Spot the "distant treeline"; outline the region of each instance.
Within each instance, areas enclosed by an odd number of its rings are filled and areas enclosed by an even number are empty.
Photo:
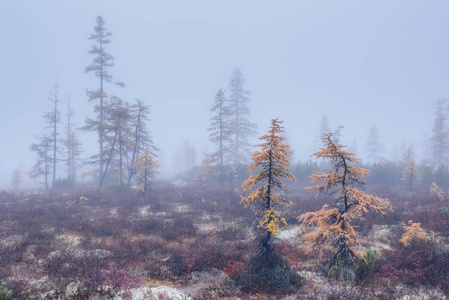
[[[411,190],[405,176],[406,162],[383,160],[382,162],[371,164],[362,164],[361,167],[369,170],[370,174],[367,178],[367,184],[372,187],[376,187],[380,186],[390,188],[399,188],[405,191]],[[412,187],[412,191],[425,190],[429,189],[433,182],[445,190],[449,190],[449,167],[443,164],[437,165],[423,160],[421,163],[417,164],[416,179]],[[174,180],[179,184],[188,184],[195,183],[203,185],[216,184],[220,184],[219,167],[209,167],[207,172],[200,166],[196,166],[187,171],[178,175]],[[302,187],[311,186],[310,177],[314,172],[327,172],[330,164],[309,160],[304,162],[300,161],[291,165],[290,168],[291,172],[297,179],[297,183],[289,183],[290,186],[295,186]],[[248,176],[248,166],[244,164],[235,165],[224,165],[225,175],[224,184],[238,189]]]

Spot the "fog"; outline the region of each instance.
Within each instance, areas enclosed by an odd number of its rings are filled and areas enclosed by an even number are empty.
[[[58,83],[61,101],[70,97],[76,126],[83,127],[86,117],[94,118],[93,103],[88,101],[86,90],[98,88],[98,78],[84,71],[94,57],[88,53],[94,42],[88,39],[93,32],[98,14],[104,18],[106,27],[113,35],[106,51],[115,57],[115,66],[109,70],[114,79],[126,83],[124,88],[106,86],[107,92],[132,103],[136,97],[151,106],[149,129],[159,150],[158,154],[164,177],[177,173],[176,150],[186,139],[196,148],[199,165],[204,153],[212,151],[215,147],[209,140],[210,108],[219,89],[227,89],[234,68],[240,68],[245,79],[245,88],[251,92],[249,104],[250,121],[257,124],[257,133],[250,142],[256,144],[257,138],[266,132],[273,117],[284,120],[285,130],[296,160],[306,161],[317,148],[320,121],[326,114],[332,129],[343,126],[341,142],[349,146],[357,142],[357,154],[366,161],[367,155],[365,144],[372,126],[376,126],[385,149],[381,156],[393,160],[392,151],[403,143],[415,145],[418,161],[429,158],[428,140],[431,136],[436,100],[448,98],[449,66],[448,20],[449,3],[445,1],[267,1],[78,1],[15,1],[3,1],[0,16],[1,39],[0,56],[1,107],[0,188],[8,188],[14,168],[20,168],[28,184],[38,184],[24,175],[32,169],[36,157],[28,148],[47,129],[42,115],[52,109],[51,96],[54,83]],[[77,132],[83,145],[83,159],[98,151],[97,134]],[[65,104],[61,102],[61,111],[64,118]],[[62,165],[58,171],[62,177],[65,171]]]

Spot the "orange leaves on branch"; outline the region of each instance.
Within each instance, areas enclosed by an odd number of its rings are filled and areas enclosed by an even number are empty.
[[[259,171],[256,175],[250,176],[250,178],[243,183],[242,187],[245,191],[250,190],[252,191],[248,197],[242,197],[241,203],[248,207],[257,208],[257,212],[261,217],[258,227],[264,228],[271,234],[276,235],[279,231],[281,227],[286,226],[285,220],[281,217],[275,208],[290,203],[277,194],[272,194],[275,188],[279,189],[287,193],[289,190],[282,181],[286,179],[295,181],[297,179],[293,175],[289,173],[290,158],[292,154],[282,135],[283,132],[282,121],[273,118],[269,132],[258,139],[266,141],[256,146],[262,149],[252,154],[252,162],[249,166],[250,168],[249,172]]]
[[[143,193],[146,191],[150,183],[151,179],[155,177],[159,173],[158,169],[160,168],[160,164],[155,160],[151,151],[150,147],[145,148],[145,153],[139,156],[138,157],[134,166],[136,173],[136,182]]]
[[[418,240],[426,239],[428,236],[426,232],[421,228],[420,223],[415,223],[411,220],[409,220],[408,225],[404,224],[403,225],[405,231],[401,238],[401,239],[398,241],[402,243],[406,246],[408,246],[415,241]]]
[[[327,173],[317,172],[311,176],[312,182],[322,182],[316,186],[307,188],[319,194],[331,194],[336,196],[335,203],[331,209],[328,205],[324,205],[321,211],[305,213],[298,218],[302,225],[301,232],[305,234],[305,245],[315,249],[330,248],[335,248],[336,251],[333,260],[335,264],[339,260],[347,261],[358,255],[355,249],[358,244],[357,235],[353,227],[351,226],[350,221],[360,217],[371,211],[382,214],[386,214],[392,208],[387,200],[370,195],[359,189],[363,187],[366,178],[369,174],[368,170],[354,166],[360,161],[355,154],[345,151],[343,146],[335,142],[333,138],[333,134],[329,133],[322,136],[325,147],[312,156],[329,160],[330,167]]]

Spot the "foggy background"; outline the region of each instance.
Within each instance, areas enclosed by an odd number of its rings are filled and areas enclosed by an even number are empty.
[[[171,175],[177,172],[175,161],[176,150],[186,140],[196,147],[199,165],[204,152],[215,149],[208,139],[210,108],[219,89],[227,89],[234,68],[238,66],[246,80],[246,89],[250,91],[250,120],[258,125],[258,132],[253,141],[266,132],[272,118],[284,120],[285,132],[297,160],[306,161],[316,149],[321,118],[326,114],[332,129],[343,126],[341,142],[349,146],[357,142],[357,153],[362,159],[366,158],[366,143],[371,125],[376,126],[385,149],[381,156],[392,160],[392,150],[403,142],[414,143],[418,161],[428,158],[427,140],[431,137],[436,100],[448,98],[449,5],[447,1],[138,1],[96,1],[88,0],[66,1],[32,1],[8,0],[2,2],[0,13],[1,43],[0,52],[0,141],[0,188],[9,188],[13,169],[20,168],[26,183],[40,182],[29,179],[26,173],[32,169],[36,156],[28,148],[45,129],[44,113],[52,109],[51,96],[54,83],[58,83],[61,101],[70,96],[76,127],[84,126],[85,117],[93,117],[94,103],[87,102],[86,89],[97,89],[99,80],[92,73],[84,74],[84,68],[92,63],[93,56],[88,53],[94,41],[88,39],[93,32],[98,14],[104,18],[106,27],[113,35],[105,51],[115,57],[115,66],[109,71],[115,80],[125,82],[126,88],[105,87],[108,92],[130,102],[137,98],[152,106],[149,125],[164,173]],[[97,134],[77,132],[83,145],[83,159],[98,151]],[[60,110],[65,121],[65,103],[61,103]],[[62,163],[58,176],[65,173]],[[64,122],[59,129],[65,130]]]

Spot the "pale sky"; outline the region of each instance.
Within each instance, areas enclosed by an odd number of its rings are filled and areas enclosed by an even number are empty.
[[[70,95],[77,125],[82,126],[86,117],[92,117],[93,103],[87,102],[86,89],[98,88],[98,79],[83,71],[93,58],[88,52],[93,44],[87,39],[93,31],[98,14],[106,21],[105,27],[113,34],[107,52],[115,57],[115,67],[109,70],[116,80],[125,82],[126,88],[107,88],[108,92],[131,102],[137,97],[152,107],[150,129],[166,171],[174,171],[174,150],[187,138],[196,146],[199,156],[204,152],[213,150],[213,145],[208,141],[209,109],[219,88],[227,89],[230,75],[235,67],[240,68],[246,80],[246,87],[251,93],[250,120],[258,124],[258,136],[265,133],[273,117],[282,119],[296,159],[307,160],[312,153],[321,117],[326,114],[332,127],[345,126],[342,142],[350,145],[357,139],[358,153],[363,159],[366,155],[365,143],[371,126],[375,125],[386,148],[384,156],[390,159],[392,146],[402,143],[414,143],[420,158],[425,158],[426,150],[422,145],[432,134],[434,103],[439,99],[449,98],[449,1],[227,1],[178,1],[4,0],[0,13],[0,25],[2,40],[0,51],[0,129],[0,188],[8,188],[13,169],[18,167],[25,173],[31,170],[35,158],[28,148],[35,141],[34,136],[44,133],[43,113],[52,109],[49,99],[54,82],[60,84],[60,95],[64,100]],[[86,158],[97,150],[96,135],[79,132]]]

